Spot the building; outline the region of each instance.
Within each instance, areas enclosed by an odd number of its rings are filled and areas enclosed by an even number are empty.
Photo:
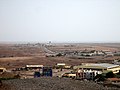
[[[0,73],[7,71],[6,68],[0,68]]]
[[[120,65],[120,60],[114,60],[113,63],[119,65]]]
[[[59,69],[60,68],[64,68],[66,64],[64,63],[57,63],[55,66],[55,68]]]
[[[66,73],[61,76],[63,77],[74,78],[76,77],[76,73]]]
[[[67,64],[63,63],[57,63],[57,66],[65,66]]]
[[[64,63],[57,63],[55,66],[55,68],[60,69],[60,68],[65,69],[71,69],[72,66],[70,65],[68,65]]]
[[[43,68],[43,65],[26,65],[26,67],[24,68],[29,69],[39,69]]]
[[[115,56],[120,56],[120,50],[119,52],[115,52],[114,55]]]
[[[46,53],[46,57],[56,57],[58,55],[55,53],[51,53],[53,54]]]
[[[53,75],[52,67],[43,67],[42,72],[42,76],[47,76],[48,78],[48,76],[52,77]]]
[[[85,63],[83,64],[78,66],[74,66],[73,69],[77,69],[88,70],[92,70],[104,72],[108,71],[112,71],[114,73],[119,73],[120,69],[120,66],[118,65],[106,63]]]
[[[104,54],[107,56],[114,56],[113,52],[112,52],[108,50],[103,50]]]
[[[66,65],[65,64],[64,69],[71,69],[72,66],[70,65]]]
[[[85,70],[79,69],[78,71],[77,69],[76,75],[76,79],[82,79],[93,80],[94,78],[97,74],[101,74],[102,72],[101,71],[93,70]]]
[[[96,56],[104,56],[105,54],[101,51],[97,51],[96,54]]]

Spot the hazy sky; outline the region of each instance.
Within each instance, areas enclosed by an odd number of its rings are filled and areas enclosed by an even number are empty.
[[[0,0],[0,41],[7,41],[11,42],[18,41],[24,41],[31,42],[29,41],[40,42],[45,42],[49,41],[56,42],[120,42],[120,0]]]

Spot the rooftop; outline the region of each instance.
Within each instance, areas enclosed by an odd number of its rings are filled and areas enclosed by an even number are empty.
[[[85,63],[79,66],[75,66],[74,69],[81,68],[90,68],[103,69],[107,69],[117,67],[119,67],[119,65],[117,65],[106,63]]]
[[[43,67],[43,65],[26,65],[26,67]]]
[[[86,64],[86,66],[94,66],[98,67],[109,68],[118,67],[119,65],[112,64],[106,63],[95,63],[91,64]]]

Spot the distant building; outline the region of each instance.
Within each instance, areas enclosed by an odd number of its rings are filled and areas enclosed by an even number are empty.
[[[52,77],[53,76],[52,67],[43,67],[42,75],[44,76],[48,76],[47,77],[49,76]]]
[[[102,72],[101,71],[93,70],[85,70],[79,69],[78,71],[77,69],[76,75],[76,79],[84,79],[93,80],[94,78],[97,74],[101,74]]]
[[[114,73],[119,73],[120,69],[120,66],[118,65],[106,63],[85,63],[83,64],[78,66],[74,66],[73,69],[77,69],[88,70],[93,70],[105,72],[108,71],[112,71]]]
[[[120,56],[120,50],[119,52],[115,52],[114,55],[115,56]]]
[[[0,68],[0,73],[7,71],[6,68]]]
[[[83,56],[103,56],[105,54],[101,51],[91,50],[90,51],[86,50],[84,51],[82,51],[81,54]]]
[[[29,69],[39,69],[43,68],[43,65],[26,65],[26,67],[24,68]]]
[[[114,56],[113,52],[105,50],[102,52],[104,52],[106,56]]]
[[[120,60],[114,60],[113,63],[119,65],[120,65]]]
[[[55,57],[59,54],[57,53],[51,54],[47,53],[46,52],[46,57]]]
[[[66,69],[71,69],[72,66],[70,65],[68,65],[64,63],[57,63],[55,66],[55,68],[59,68]]]
[[[66,64],[64,63],[57,63],[55,66],[55,68],[59,69],[59,68],[63,69],[64,68]]]
[[[76,74],[74,73],[66,73],[61,76],[64,77],[75,78],[76,76]]]
[[[57,63],[57,66],[65,66],[67,64],[63,63]]]
[[[104,56],[104,53],[101,51],[97,51],[96,54],[98,56]]]

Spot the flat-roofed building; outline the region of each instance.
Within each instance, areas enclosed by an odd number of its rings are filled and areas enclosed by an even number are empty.
[[[32,68],[37,67],[43,67],[43,65],[26,65],[26,67],[34,67]]]
[[[57,66],[65,66],[67,64],[63,63],[57,63]]]
[[[83,64],[78,66],[74,66],[73,69],[77,69],[90,70],[103,71],[101,72],[112,71],[114,73],[119,73],[120,67],[119,65],[117,65],[106,63],[85,63]]]
[[[26,67],[24,68],[31,69],[39,69],[43,68],[43,65],[26,65]]]

